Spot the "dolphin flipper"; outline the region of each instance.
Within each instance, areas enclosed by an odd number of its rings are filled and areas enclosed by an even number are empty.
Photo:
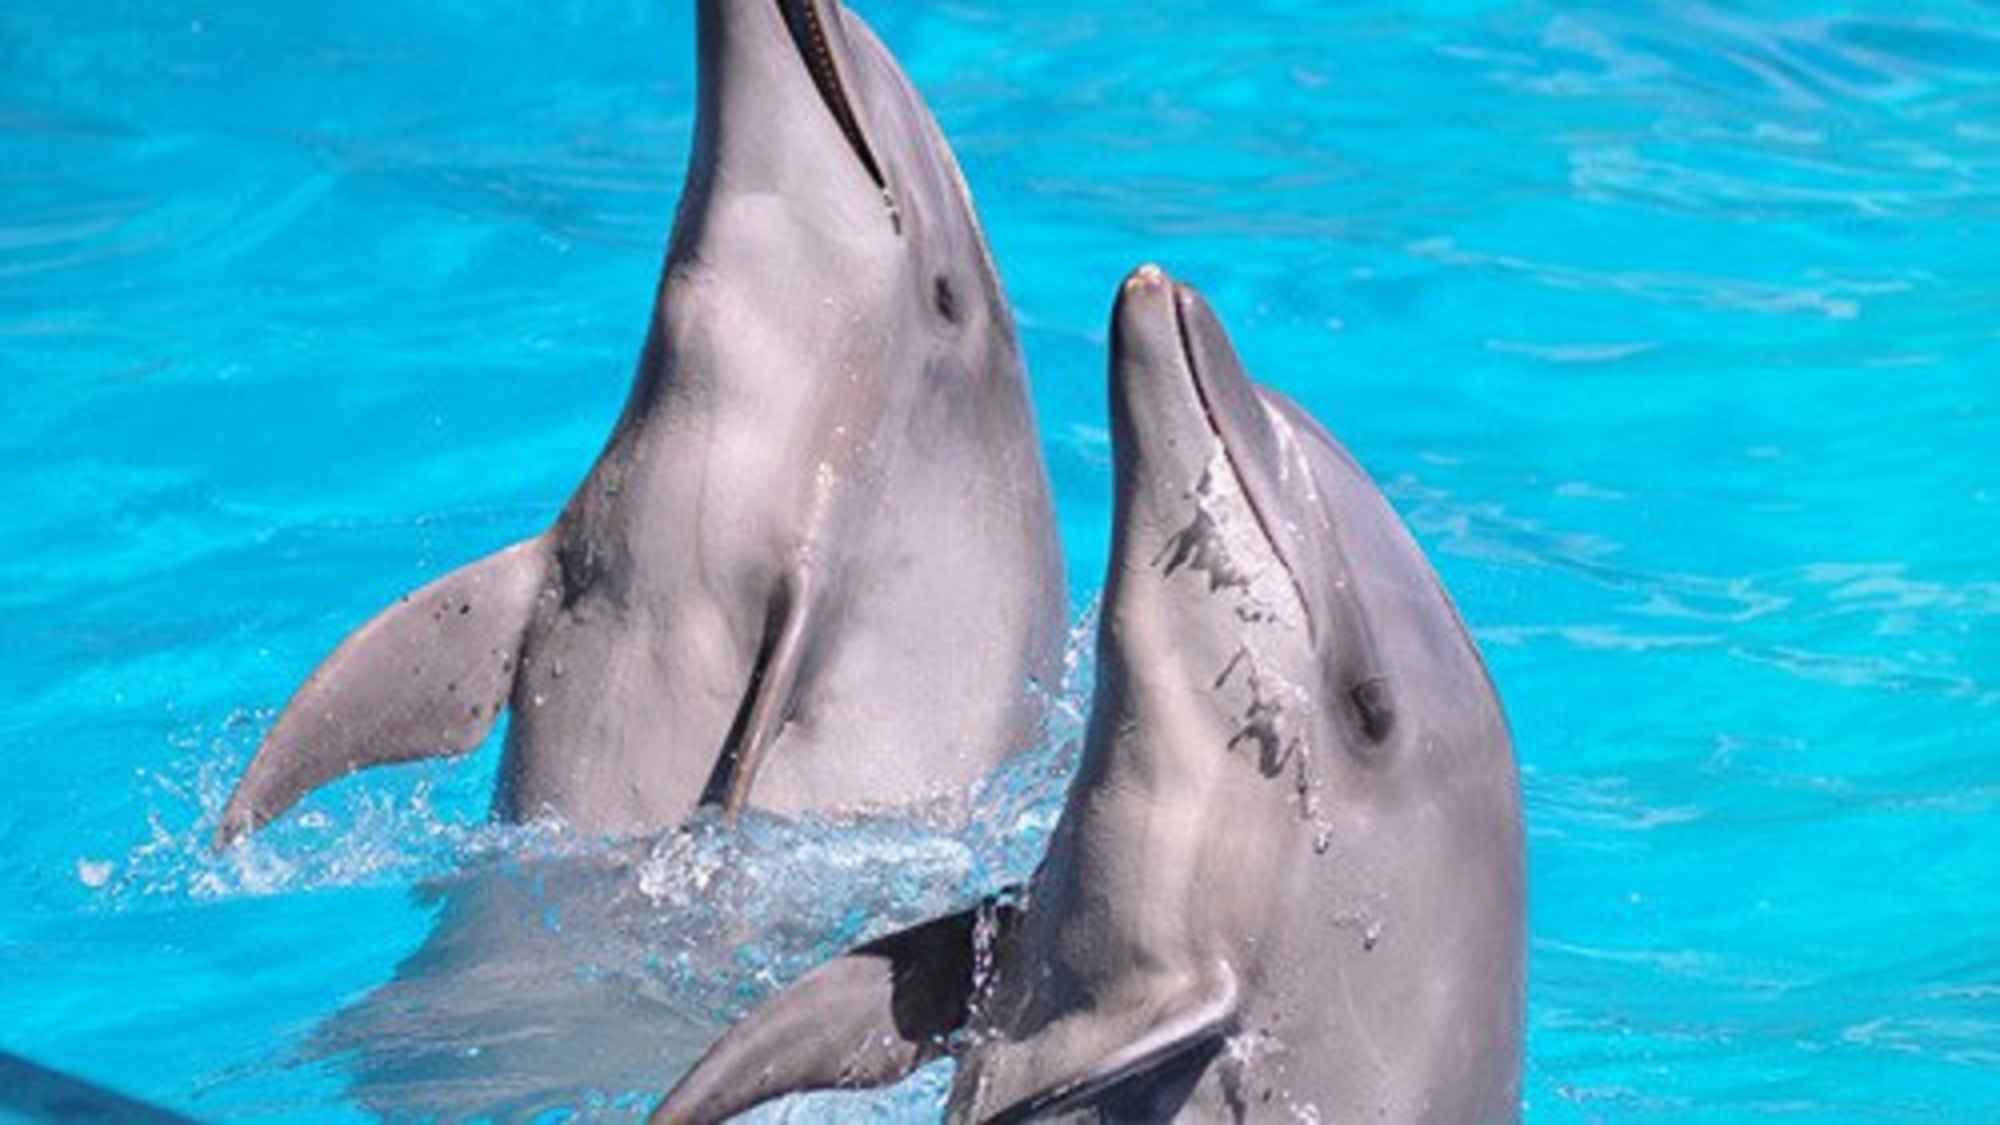
[[[1012,906],[986,907],[946,915],[868,943],[810,972],[766,1002],[722,1036],[654,1109],[650,1121],[683,1125],[722,1121],[755,1105],[796,1091],[869,1088],[891,1084],[948,1050],[947,1037],[965,1023],[975,988],[980,946],[1000,939],[981,928],[1006,927],[1015,915]]]
[[[719,802],[725,819],[733,822],[748,804],[751,787],[768,751],[791,718],[807,653],[815,594],[812,567],[803,565],[782,583],[753,678],[752,697],[746,717],[721,765]]]
[[[296,692],[259,749],[224,810],[214,843],[221,848],[248,834],[319,786],[363,767],[464,753],[478,746],[494,725],[512,687],[521,638],[549,565],[543,537],[518,544],[451,573],[397,601],[350,635]]]
[[[1058,1049],[1059,1067],[1043,1072],[1038,1087],[1007,1102],[998,1112],[979,1118],[983,1125],[1003,1125],[1038,1120],[1089,1104],[1131,1080],[1172,1070],[1178,1063],[1202,1052],[1214,1052],[1236,1028],[1240,994],[1233,973],[1223,964],[1215,977],[1204,981],[1191,981],[1173,995],[1157,999],[1134,1028],[1119,1028],[1116,1034],[1076,1034],[1083,1029],[1074,1021],[1125,1023],[1129,1016],[1074,1016],[1061,1038],[1065,1046],[1079,1039],[1114,1044],[1108,1052],[1071,1056],[1068,1050]],[[1022,1045],[1033,1050],[1032,1040]]]
[[[75,1075],[58,1071],[6,1051],[0,1051],[0,1120],[34,1122],[116,1121],[134,1125],[193,1125],[194,1119],[162,1107],[145,1103]]]

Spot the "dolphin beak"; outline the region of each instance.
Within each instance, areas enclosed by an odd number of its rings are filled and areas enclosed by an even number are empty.
[[[840,24],[841,14],[838,0],[775,0],[779,12],[822,100],[872,181],[888,198],[889,188],[886,177],[866,138],[842,74],[842,60],[847,57]]]
[[[1252,513],[1265,538],[1295,583],[1300,569],[1292,555],[1292,535],[1287,531],[1277,478],[1281,475],[1279,444],[1269,416],[1222,323],[1204,297],[1189,284],[1174,283],[1174,304],[1185,363],[1208,419],[1236,475]],[[1301,594],[1301,601],[1310,613],[1310,602]]]
[[[1284,453],[1271,417],[1234,348],[1227,330],[1200,292],[1150,264],[1136,269],[1123,284],[1114,316],[1115,383],[1114,396],[1124,398],[1123,412],[1128,419],[1137,415],[1131,406],[1141,395],[1161,401],[1168,391],[1128,381],[1141,370],[1180,371],[1194,407],[1215,439],[1261,533],[1299,595],[1309,630],[1317,635],[1318,625],[1311,600],[1299,583],[1302,570],[1283,497]]]

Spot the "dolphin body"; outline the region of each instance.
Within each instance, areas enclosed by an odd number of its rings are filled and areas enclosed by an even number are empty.
[[[1218,319],[1194,291],[1147,266],[1126,281],[1113,317],[1112,418],[1117,474],[1115,532],[1100,626],[1096,693],[1081,764],[1047,853],[1024,897],[937,919],[862,947],[807,974],[724,1035],[656,1110],[655,1120],[711,1122],[792,1090],[888,1083],[940,1053],[960,1056],[948,1113],[952,1121],[1014,1121],[1071,1115],[1117,1121],[1492,1120],[1518,1116],[1524,968],[1524,867],[1516,769],[1502,709],[1477,651],[1431,568],[1376,486],[1333,438],[1290,400],[1250,383]]]
[[[494,809],[506,821],[555,816],[586,835],[635,835],[677,826],[701,803],[779,813],[910,804],[962,788],[1037,732],[1038,692],[1057,673],[1068,608],[1050,501],[1011,314],[960,170],[923,102],[871,30],[834,0],[699,0],[699,111],[689,170],[635,383],[606,447],[551,529],[412,592],[351,634],[294,695],[239,783],[220,820],[218,846],[253,831],[319,785],[363,767],[471,751],[512,710]]]

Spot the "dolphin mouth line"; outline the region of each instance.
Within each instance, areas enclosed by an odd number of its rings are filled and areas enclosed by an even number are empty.
[[[821,10],[821,0],[776,0],[777,7],[812,81],[855,155],[880,192],[894,228],[901,233],[900,216],[886,178],[866,138],[840,75]]]
[[[1215,437],[1238,484],[1261,534],[1284,569],[1298,599],[1310,635],[1317,636],[1317,623],[1284,543],[1277,534],[1256,478],[1247,472],[1239,459],[1232,433],[1234,428],[1217,409],[1190,333],[1189,318],[1183,308],[1184,291],[1177,284],[1172,301],[1177,335],[1184,363],[1190,375],[1196,397],[1208,428]]]

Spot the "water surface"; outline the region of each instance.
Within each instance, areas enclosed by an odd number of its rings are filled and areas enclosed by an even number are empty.
[[[2000,240],[2000,9],[1987,0],[1712,3],[873,2],[860,6],[934,104],[972,181],[1022,324],[1081,614],[1101,582],[1109,532],[1104,327],[1117,278],[1153,259],[1208,291],[1258,376],[1299,398],[1349,443],[1420,534],[1485,649],[1513,718],[1524,776],[1534,889],[1527,1116],[1532,1120],[2000,1117]],[[632,1002],[629,1027],[659,1015],[664,1060],[784,976],[858,936],[1028,869],[1059,801],[1063,738],[979,793],[985,828],[766,826],[644,854],[574,856],[560,839],[482,826],[496,754],[338,785],[249,849],[217,860],[203,846],[228,785],[290,689],[349,627],[405,589],[543,527],[596,453],[628,386],[680,180],[693,109],[691,4],[633,0],[526,5],[417,0],[313,6],[17,0],[0,10],[0,519],[0,768],[0,1046],[208,1118],[350,1119],[384,1107],[526,1111],[553,1100],[612,1117],[639,1103],[632,1089],[554,1090],[530,1059],[472,1041],[478,998],[512,996],[549,955]],[[524,940],[508,987],[439,989],[462,1022],[396,1021],[392,980],[454,902],[499,904],[530,934],[581,936],[581,951]],[[944,1088],[941,1072],[846,1112],[926,1120]],[[753,899],[802,922],[746,937],[730,913]],[[610,923],[562,911],[614,899],[630,906]],[[566,892],[540,875],[548,862],[600,888]]]

